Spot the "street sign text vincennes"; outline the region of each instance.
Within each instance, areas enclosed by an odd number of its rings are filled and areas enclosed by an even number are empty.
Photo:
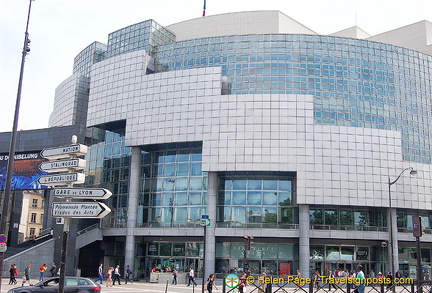
[[[52,216],[55,217],[83,218],[102,218],[106,216],[110,212],[111,212],[110,208],[103,203],[97,202],[92,203],[92,202],[87,203],[85,202],[64,202],[60,203],[53,203]]]

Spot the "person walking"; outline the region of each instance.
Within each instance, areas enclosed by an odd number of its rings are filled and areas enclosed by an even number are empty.
[[[9,285],[15,285],[17,283],[16,279],[15,268],[15,264],[11,264],[11,267],[9,271],[10,275]]]
[[[238,287],[238,289],[239,293],[245,293],[246,291],[246,286],[248,285],[247,280],[247,275],[244,271],[240,279],[240,283]]]
[[[44,262],[44,264],[40,266],[39,270],[40,274],[39,281],[44,281],[44,274],[47,268],[46,264]]]
[[[28,264],[26,268],[25,267],[24,272],[22,284],[23,287],[25,283],[28,282],[31,287],[32,285],[30,281],[30,272],[31,264]]]
[[[53,262],[51,267],[50,269],[51,277],[55,277],[56,276],[57,268],[54,262]]]
[[[357,288],[357,292],[360,293],[364,293],[365,289],[365,276],[362,270],[362,266],[360,265],[358,265],[357,268],[357,272],[356,277],[358,281],[356,283],[360,284]]]
[[[117,279],[118,283],[118,285],[121,285],[120,280],[120,276],[121,276],[119,271],[119,267],[121,266],[117,265],[114,271],[114,275],[113,284],[114,286]]]
[[[172,284],[177,285],[177,280],[178,272],[176,268],[174,267],[173,271],[173,275]]]
[[[114,268],[112,267],[110,267],[107,272],[107,276],[106,287],[112,287],[113,285],[112,272],[113,274]]]
[[[127,284],[129,280],[129,283],[133,283],[132,282],[130,279],[131,273],[132,275],[132,270],[131,270],[129,265],[126,266],[125,277],[125,284]]]
[[[101,286],[103,282],[103,264],[101,263],[98,269],[98,277],[95,281],[95,282],[99,281]]]
[[[188,285],[186,286],[190,286],[192,283],[194,286],[198,286],[197,285],[194,278],[194,271],[192,267],[191,266],[189,273],[189,278]]]
[[[212,293],[213,287],[217,290],[218,290],[218,289],[215,284],[214,281],[215,276],[214,274],[210,274],[205,284],[204,289],[204,290],[210,292],[208,293]]]
[[[331,287],[332,287],[336,290],[338,289],[335,284],[335,276],[331,270],[330,270],[328,274],[328,279],[329,289],[327,290],[331,291]]]

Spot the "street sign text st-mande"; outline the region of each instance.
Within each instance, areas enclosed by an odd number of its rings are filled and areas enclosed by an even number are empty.
[[[54,196],[59,197],[67,198],[96,199],[100,199],[100,200],[109,198],[112,194],[109,190],[102,188],[55,188],[54,191]]]
[[[104,218],[107,214],[111,212],[110,208],[103,203],[99,202],[62,202],[60,203],[53,203],[52,214],[53,217],[58,217],[81,218]]]

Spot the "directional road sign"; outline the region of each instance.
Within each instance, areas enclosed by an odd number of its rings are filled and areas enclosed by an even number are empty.
[[[112,211],[108,206],[103,203],[97,202],[65,202],[57,203],[53,203],[52,214],[53,217],[58,217],[81,218],[102,218]]]
[[[100,199],[100,200],[109,198],[112,194],[109,190],[102,188],[55,188],[54,192],[54,196],[67,198],[68,197],[77,198],[96,199]]]
[[[82,159],[70,159],[66,160],[60,160],[44,162],[40,164],[39,169],[46,172],[50,173],[55,172],[61,172],[70,171],[71,169],[78,170],[84,169],[86,166],[86,161]]]
[[[204,226],[210,226],[210,221],[211,223],[210,219],[202,218],[201,220],[201,224],[199,225]]]
[[[75,184],[79,184],[84,183],[85,179],[85,174],[81,173],[68,173],[64,174],[52,175],[47,175],[41,176],[38,180],[40,184],[50,186],[56,186],[69,184],[73,183]]]
[[[45,149],[41,152],[42,156],[50,160],[54,160],[64,158],[68,158],[72,155],[78,156],[82,156],[86,154],[87,152],[88,147],[86,145],[78,144],[76,145],[72,145],[60,147]]]

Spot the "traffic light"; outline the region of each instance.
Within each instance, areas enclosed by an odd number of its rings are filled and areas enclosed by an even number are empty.
[[[255,237],[251,236],[244,236],[245,242],[245,250],[251,250],[252,248],[251,244],[253,244],[253,241],[250,241]]]
[[[412,216],[413,234],[414,237],[421,237],[423,234],[422,218],[419,216]]]

